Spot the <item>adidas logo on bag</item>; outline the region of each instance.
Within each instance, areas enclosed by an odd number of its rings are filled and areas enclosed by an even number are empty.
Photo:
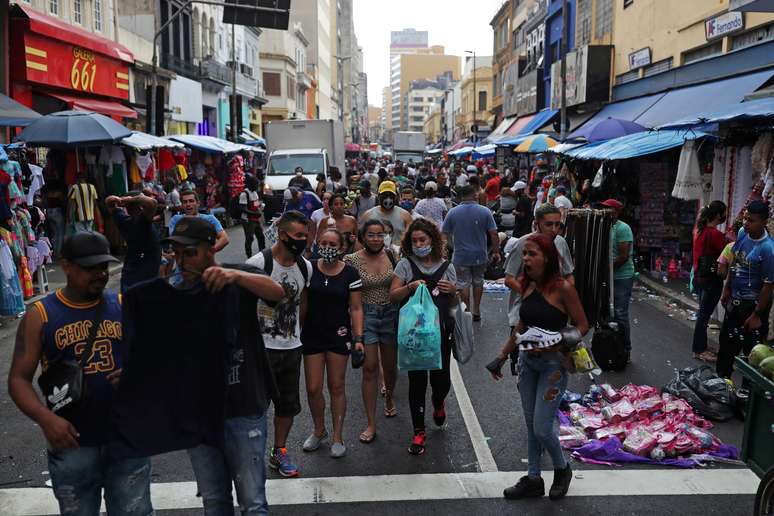
[[[51,409],[53,413],[56,412],[66,406],[72,402],[72,397],[67,397],[69,390],[69,384],[65,384],[60,388],[54,386],[52,394],[47,397],[49,403],[53,405]]]

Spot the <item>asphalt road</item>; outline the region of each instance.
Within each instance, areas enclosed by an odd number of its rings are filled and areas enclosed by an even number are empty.
[[[688,474],[685,492],[670,485],[660,468],[595,466],[574,461],[576,495],[555,503],[546,499],[512,503],[498,498],[502,488],[516,481],[526,468],[526,434],[514,377],[507,376],[500,382],[493,381],[483,367],[495,355],[508,331],[505,309],[505,294],[493,293],[484,295],[483,320],[476,328],[477,351],[469,363],[460,367],[462,384],[456,384],[447,401],[447,425],[439,430],[428,420],[427,452],[418,458],[406,452],[412,432],[407,400],[407,377],[401,372],[395,394],[399,415],[388,420],[379,413],[376,441],[366,446],[358,442],[357,435],[365,428],[359,371],[349,370],[347,380],[348,411],[345,426],[346,458],[331,460],[325,447],[314,453],[301,452],[301,444],[313,428],[306,405],[294,425],[288,446],[305,482],[321,479],[313,494],[304,492],[307,485],[295,480],[282,480],[270,470],[269,495],[273,514],[376,514],[467,514],[483,512],[537,514],[667,514],[752,514],[752,497],[748,481],[738,492],[733,489],[717,494],[708,485],[733,473],[734,466],[716,465]],[[596,383],[608,382],[617,387],[630,382],[661,387],[680,368],[696,364],[690,353],[692,322],[688,320],[690,314],[638,288],[632,305],[633,363],[623,373],[603,373]],[[44,487],[48,479],[44,440],[37,426],[19,412],[8,397],[4,380],[0,385],[0,489],[19,489],[18,496],[50,496],[44,491],[27,491],[22,488]],[[194,478],[186,453],[178,452],[153,458],[153,482],[194,502],[160,507],[159,514],[202,514],[195,496]],[[0,328],[0,377],[6,377],[12,351],[14,323]],[[713,432],[724,442],[741,447],[742,423],[736,420],[717,424]],[[230,230],[231,243],[217,258],[226,263],[244,260],[241,228]],[[476,479],[488,452],[495,461],[488,473],[479,473],[490,484],[473,490],[459,478]],[[573,375],[569,388],[582,393],[591,383],[587,376]],[[461,493],[448,492],[445,482],[459,480]],[[467,397],[472,407],[466,422],[461,413]],[[544,471],[551,471],[549,458],[544,457]],[[619,481],[616,472],[634,474]],[[111,288],[117,285],[117,276],[111,279]],[[309,500],[301,505],[293,500]],[[598,478],[600,485],[590,486]]]

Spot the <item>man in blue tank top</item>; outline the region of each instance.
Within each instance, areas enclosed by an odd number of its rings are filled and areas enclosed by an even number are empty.
[[[79,232],[65,239],[62,249],[62,266],[67,278],[67,285],[35,303],[26,313],[17,330],[15,349],[9,375],[9,394],[20,410],[40,426],[48,443],[48,465],[54,492],[63,515],[95,515],[99,513],[103,489],[108,514],[145,516],[153,512],[150,499],[150,463],[148,458],[120,460],[111,459],[106,452],[109,437],[108,418],[115,385],[119,382],[125,351],[122,347],[122,316],[120,295],[104,291],[108,280],[108,263],[118,261],[111,256],[108,240],[99,233]],[[32,381],[39,362],[44,372],[53,364],[61,360],[79,361],[101,302],[102,312],[90,356],[83,366],[83,380],[87,394],[67,411],[66,418],[52,412],[33,388]],[[53,410],[61,412],[54,404]]]

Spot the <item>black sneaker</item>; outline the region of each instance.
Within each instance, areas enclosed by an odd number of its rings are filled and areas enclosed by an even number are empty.
[[[515,500],[525,498],[535,498],[544,496],[545,492],[543,477],[533,478],[526,476],[521,477],[516,485],[509,487],[504,490],[503,494],[506,499]]]
[[[569,462],[564,469],[554,471],[554,477],[549,493],[549,499],[554,500],[558,500],[562,498],[567,494],[572,477],[572,471]]]

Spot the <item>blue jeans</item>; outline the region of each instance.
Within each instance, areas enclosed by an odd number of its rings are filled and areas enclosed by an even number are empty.
[[[633,287],[634,277],[625,279],[614,279],[614,290],[613,294],[614,310],[614,320],[624,329],[625,344],[625,348],[627,352],[631,351],[630,325],[629,318],[629,306]]]
[[[203,500],[205,516],[234,516],[234,505],[232,495],[232,480],[234,484],[241,515],[269,514],[265,488],[266,478],[265,455],[267,426],[265,414],[261,416],[239,417],[227,419],[224,425],[224,449],[201,445],[188,451],[197,482],[198,488]]]
[[[48,464],[53,490],[59,504],[61,514],[71,516],[99,516],[103,488],[107,513],[111,516],[145,516],[153,513],[150,496],[150,477],[151,467],[149,458],[116,460],[109,458],[106,445],[102,447],[84,447],[54,451],[48,450]]]
[[[699,298],[699,308],[695,325],[693,337],[692,351],[695,353],[701,353],[707,350],[707,329],[711,316],[719,301],[722,293],[723,283],[718,277],[718,280],[707,285],[701,286],[696,286],[697,293]]]
[[[52,243],[54,256],[55,259],[59,259],[61,252],[62,243],[65,236],[65,226],[64,213],[61,208],[47,208],[46,213],[50,239]]]
[[[564,357],[560,352],[528,352],[520,351],[518,365],[519,376],[517,384],[521,398],[523,411],[528,433],[528,475],[534,478],[539,477],[541,472],[541,457],[545,449],[550,455],[555,469],[564,469],[567,464],[558,437],[558,432],[554,430],[554,420],[568,381],[568,373],[563,365]]]

